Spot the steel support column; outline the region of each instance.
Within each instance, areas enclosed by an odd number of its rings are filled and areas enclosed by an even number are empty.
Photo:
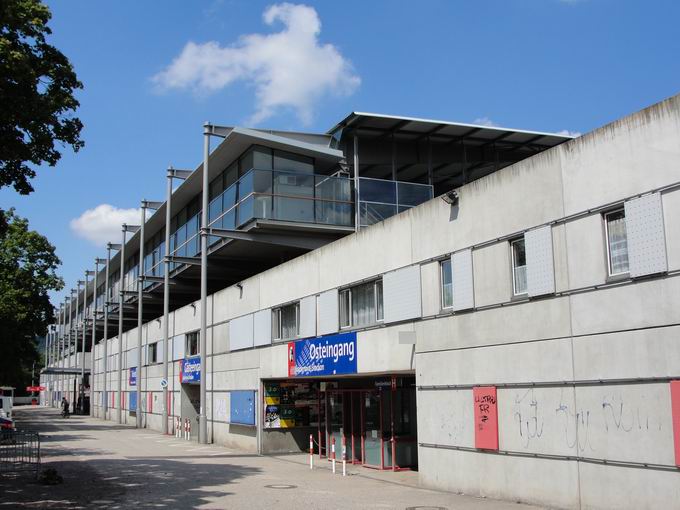
[[[84,284],[82,314],[82,339],[81,362],[81,376],[79,388],[79,395],[81,395],[81,408],[78,412],[82,412],[82,407],[84,404],[84,380],[85,370],[84,363],[85,365],[86,339],[86,329],[87,319],[86,315],[87,307],[87,288],[89,281],[86,271],[86,278]],[[78,281],[79,284],[84,282]]]
[[[117,393],[118,397],[117,408],[117,423],[122,424],[122,343],[124,306],[124,294],[125,272],[124,268],[125,260],[125,249],[127,226],[123,223],[122,230],[122,240],[120,252],[119,276],[118,317],[118,334],[117,339],[118,343],[117,364],[118,379],[117,382]]]
[[[359,157],[358,153],[359,147],[359,143],[357,135],[353,135],[353,158],[354,174],[355,196],[355,231],[359,231],[360,227],[360,217],[359,198],[360,194],[359,171]]]
[[[94,412],[95,394],[94,390],[95,384],[95,353],[96,337],[97,315],[97,291],[98,283],[99,259],[95,259],[95,269],[93,272],[93,289],[92,312],[91,316],[92,330],[90,358],[91,362],[90,375],[90,404],[89,408],[91,417],[94,417]]]
[[[170,356],[169,333],[169,311],[170,289],[170,267],[171,263],[170,259],[171,253],[170,248],[170,244],[172,209],[172,188],[173,178],[182,179],[186,179],[191,173],[191,171],[185,170],[177,170],[171,167],[167,171],[166,198],[165,233],[164,273],[163,322],[163,340],[164,344],[163,354],[163,378],[167,383],[163,389],[163,409],[162,418],[163,424],[162,433],[168,434],[169,425],[168,422],[169,417],[168,400],[169,377],[168,362]]]
[[[143,316],[143,298],[144,282],[143,278],[144,272],[144,237],[147,205],[146,200],[142,200],[141,205],[139,252],[137,291],[138,298],[137,337],[137,356],[138,360],[137,364],[136,399],[136,417],[135,424],[136,428],[142,428],[142,404],[141,399],[142,361],[142,338],[143,334],[142,330]]]
[[[108,404],[108,335],[109,313],[109,290],[110,268],[111,251],[115,246],[111,243],[107,243],[107,254],[105,270],[105,287],[103,303],[104,313],[104,326],[103,341],[104,345],[103,354],[103,370],[104,374],[103,391],[103,419],[107,420]]]
[[[210,131],[210,126],[207,122],[204,126],[204,158],[202,172],[202,201],[201,224],[201,273],[200,283],[201,297],[199,350],[200,358],[200,401],[199,424],[199,443],[207,444],[206,385],[207,367],[206,363],[207,309],[207,257],[208,237],[207,232],[208,224],[209,178]]]

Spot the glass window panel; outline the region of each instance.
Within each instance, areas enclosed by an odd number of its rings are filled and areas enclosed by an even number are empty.
[[[373,281],[365,284],[359,285],[351,289],[351,298],[352,326],[358,326],[367,325],[375,323],[376,319],[375,286]]]
[[[319,223],[346,226],[352,226],[354,222],[353,208],[351,203],[328,202],[317,200],[315,202],[315,222]]]
[[[253,216],[259,219],[276,219],[275,213],[272,209],[272,196],[261,196],[255,195],[254,198],[253,212]]]
[[[209,189],[210,193],[209,195],[211,200],[220,195],[224,189],[223,184],[223,174],[220,175],[210,183]]]
[[[222,196],[222,202],[223,210],[227,210],[235,205],[237,196],[238,184],[235,183],[225,190]]]
[[[315,195],[317,198],[333,200],[347,201],[351,201],[351,180],[344,178],[321,176],[315,176]]]
[[[360,205],[360,226],[369,226],[384,220],[397,214],[396,205],[377,204],[362,202]]]
[[[209,206],[209,224],[214,220],[221,214],[222,210],[222,197],[221,195],[214,199],[213,199]]]
[[[526,262],[525,242],[523,238],[514,241],[511,243],[512,255],[513,277],[513,291],[515,295],[525,294],[527,290]]]
[[[238,226],[242,225],[246,223],[254,218],[254,198],[251,196],[239,204],[238,209]]]
[[[624,210],[619,210],[606,215],[606,223],[608,250],[608,255],[609,275],[615,275],[629,272],[629,264],[627,242],[627,235]]]
[[[280,308],[280,313],[281,339],[287,339],[292,338],[298,335],[298,303],[288,305]]]
[[[442,308],[448,308],[453,306],[453,288],[452,273],[451,260],[448,259],[441,262],[441,282],[442,288],[441,292]]]
[[[253,173],[252,171],[241,177],[238,183],[238,199],[241,200],[253,193]]]
[[[396,183],[392,181],[365,178],[361,178],[359,186],[360,188],[360,200],[362,201],[377,202],[391,204],[397,204],[396,189]]]
[[[272,188],[273,172],[267,171],[254,170],[252,173],[252,190],[257,193],[265,193],[269,194],[272,193]]]
[[[382,280],[377,280],[375,283],[376,308],[376,318],[379,322],[384,319],[383,294],[383,284]]]
[[[397,188],[398,204],[400,205],[415,206],[420,205],[433,197],[433,190],[431,186],[421,185],[404,182],[397,182]]]
[[[232,230],[236,228],[236,214],[237,208],[232,208],[229,212],[225,213],[222,219],[222,228],[228,229],[232,229]]]
[[[279,172],[274,172],[273,175],[274,184],[273,191],[275,194],[299,196],[313,197],[315,190],[314,184],[315,182],[314,176],[301,175]]]
[[[225,171],[224,174],[224,185],[225,189],[228,188],[238,180],[238,161],[234,161]]]
[[[283,197],[274,197],[274,201],[273,218],[280,220],[302,222],[314,222],[314,201],[306,199],[298,199]]]
[[[350,289],[347,289],[339,292],[340,307],[339,305],[340,312],[340,327],[342,328],[351,326],[350,317],[351,302]]]
[[[276,170],[282,170],[292,172],[305,173],[314,174],[314,168],[313,159],[306,156],[299,155],[283,151],[275,150],[274,153],[274,164],[273,168]]]

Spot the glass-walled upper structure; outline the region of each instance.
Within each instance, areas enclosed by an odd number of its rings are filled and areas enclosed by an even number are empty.
[[[213,292],[365,227],[371,226],[419,205],[455,188],[569,139],[558,135],[374,114],[352,113],[325,134],[303,133],[220,127],[214,132],[220,140],[209,155],[208,178],[208,246],[209,270],[208,291]],[[194,172],[184,174],[182,182],[174,180],[169,224],[166,228],[166,202],[146,219],[143,241],[139,232],[126,236],[126,260],[120,261],[120,252],[112,254],[107,294],[105,290],[103,269],[99,275],[95,301],[98,311],[109,305],[110,320],[116,320],[121,290],[126,304],[135,303],[141,274],[145,276],[143,322],[162,316],[167,227],[169,231],[170,274],[172,279],[170,310],[198,299],[200,268],[197,264],[200,248],[203,165],[199,165]],[[116,324],[109,323],[109,333],[117,334]],[[137,322],[125,318],[124,330]],[[144,242],[144,258],[140,261],[139,247]],[[121,289],[121,265],[125,283]]]

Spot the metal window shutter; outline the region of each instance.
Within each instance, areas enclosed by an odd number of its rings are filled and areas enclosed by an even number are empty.
[[[230,351],[249,348],[254,347],[253,330],[253,314],[249,314],[232,320],[229,323]]]
[[[299,311],[300,320],[299,331],[299,336],[304,338],[309,337],[316,337],[316,296],[309,296],[300,300]]]
[[[553,254],[552,231],[551,226],[544,226],[524,233],[526,255],[527,273],[527,292],[529,296],[537,296],[555,293],[555,284]]]
[[[414,265],[388,273],[383,276],[384,310],[384,322],[387,323],[422,317],[421,296],[420,265]]]
[[[137,352],[136,348],[127,351],[127,368],[133,367],[137,367],[138,365],[138,359]]]
[[[667,261],[661,197],[659,193],[655,193],[627,201],[624,205],[629,261],[629,270],[631,278],[638,277],[667,271]]]
[[[254,313],[253,319],[254,325],[253,324],[254,334],[254,346],[268,345],[272,343],[272,325],[271,320],[272,313],[271,308]]]
[[[338,289],[333,289],[322,293],[318,297],[318,334],[323,335],[337,333],[339,329],[339,312]]]
[[[185,346],[185,335],[181,334],[176,336],[172,338],[173,356],[173,360],[178,360],[184,358]]]
[[[473,276],[472,253],[472,249],[467,249],[462,251],[454,253],[451,258],[453,289],[453,309],[457,311],[474,308],[474,291]]]
[[[158,363],[160,363],[164,362],[165,358],[164,357],[164,340],[161,340],[156,343],[156,358]]]

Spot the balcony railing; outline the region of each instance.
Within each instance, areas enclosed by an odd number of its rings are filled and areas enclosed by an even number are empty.
[[[219,228],[236,229],[255,219],[261,219],[351,227],[353,223],[353,209],[351,180],[346,177],[333,177],[322,175],[253,169],[249,171],[217,197],[211,201],[209,209],[209,226]]]
[[[370,178],[359,178],[359,218],[361,227],[372,225],[406,210],[412,208],[433,198],[433,187],[429,185],[396,181],[392,181]]]

